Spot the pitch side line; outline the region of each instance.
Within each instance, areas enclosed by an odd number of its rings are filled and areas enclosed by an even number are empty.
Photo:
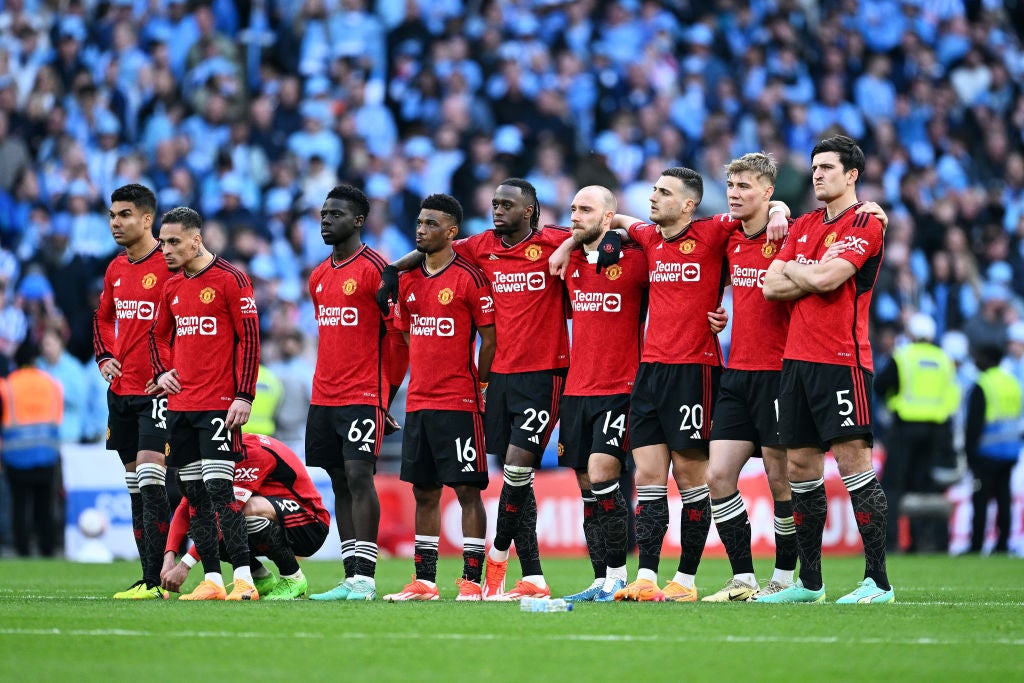
[[[785,644],[792,643],[826,645],[830,644],[899,645],[924,646],[991,645],[1024,646],[1024,639],[974,639],[918,638],[901,639],[885,638],[813,637],[753,636],[712,636],[708,637],[579,634],[567,634],[559,637],[563,640],[578,642],[619,643],[706,643],[713,642],[733,644]],[[193,637],[266,639],[266,632],[196,631],[148,631],[133,629],[36,629],[0,628],[0,636],[127,637]],[[357,633],[347,632],[338,637],[346,639],[380,640],[384,639],[458,641],[505,641],[514,637],[507,634],[411,633]],[[335,637],[320,633],[298,632],[288,634],[293,638],[321,640]]]
[[[916,607],[957,607],[961,608],[980,607],[1011,608],[1024,608],[1024,601],[985,601],[981,602],[945,601],[902,601],[886,606],[885,609],[894,610]],[[11,601],[20,600],[81,601],[98,601],[108,602],[112,599],[106,596],[60,595],[49,594],[43,595],[17,593],[9,590],[0,590],[0,600]],[[778,608],[779,605],[750,607],[752,609],[767,609]],[[715,604],[714,606],[702,606],[698,609],[722,609]],[[167,602],[176,602],[173,598]],[[441,600],[442,604],[449,601]]]

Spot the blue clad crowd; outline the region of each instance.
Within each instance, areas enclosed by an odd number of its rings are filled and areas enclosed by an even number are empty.
[[[868,155],[860,197],[881,203],[892,219],[872,314],[877,354],[887,355],[915,310],[930,314],[949,352],[966,361],[967,341],[990,338],[1014,350],[1018,374],[1022,368],[1024,272],[1024,20],[1022,5],[988,0],[769,0],[700,2],[509,0],[0,0],[0,363],[10,369],[15,349],[28,335],[42,343],[41,365],[65,385],[65,441],[98,441],[105,430],[104,385],[92,365],[91,323],[104,269],[115,250],[105,218],[111,190],[125,183],[140,182],[156,190],[160,213],[176,205],[192,205],[207,219],[206,245],[248,270],[257,288],[268,365],[293,393],[308,385],[316,328],[304,282],[310,269],[329,253],[320,238],[318,212],[327,191],[340,181],[362,186],[373,201],[364,239],[389,258],[409,251],[420,197],[450,191],[465,205],[468,233],[488,228],[492,189],[502,177],[524,176],[537,186],[545,222],[566,222],[568,205],[577,187],[596,182],[617,189],[623,211],[645,217],[651,183],[666,166],[687,165],[705,176],[704,215],[726,211],[723,165],[734,157],[757,149],[772,152],[781,166],[775,193],[798,213],[815,206],[808,182],[809,151],[816,140],[838,130],[857,138]]]

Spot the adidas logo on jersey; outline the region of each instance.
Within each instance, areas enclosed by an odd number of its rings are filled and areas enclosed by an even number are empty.
[[[119,277],[112,285],[113,287],[117,287],[121,285],[121,281]]]
[[[664,247],[662,246],[664,245],[660,244],[656,247],[656,250],[660,250]]]
[[[737,244],[736,249],[735,247],[734,253],[740,253],[741,249],[741,245]]]
[[[165,420],[161,420],[154,425],[155,428],[162,429],[167,429],[166,421]]]
[[[855,422],[849,417],[848,417],[842,422],[841,426],[844,427],[851,427],[855,426]]]
[[[580,277],[578,269],[577,271],[574,271],[571,277],[576,278]]]
[[[618,447],[620,446],[619,439],[616,437],[612,437],[607,443],[612,446]]]
[[[698,440],[702,439],[700,432],[696,431],[689,437],[694,440]]]
[[[318,293],[322,292],[323,287],[321,282],[316,286],[315,292]]]
[[[464,472],[472,472],[474,471],[472,463],[468,463],[463,467],[461,471]]]
[[[540,445],[540,440],[539,435],[532,435],[528,440],[532,443]]]
[[[407,304],[408,303],[416,301],[414,293],[410,293],[406,300]]]
[[[799,243],[806,243],[807,241],[807,235],[805,234],[796,241]]]
[[[219,446],[217,450],[222,451],[229,451],[231,450],[228,444],[224,443],[220,446]]]
[[[492,253],[491,253],[488,258],[488,260],[499,260],[499,257]]]
[[[177,296],[176,295],[174,299],[171,304],[172,305],[177,305],[179,300]]]
[[[360,448],[359,450],[365,452],[372,452],[371,449],[368,444],[364,443]]]

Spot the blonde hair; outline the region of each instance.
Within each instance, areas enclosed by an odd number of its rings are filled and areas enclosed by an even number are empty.
[[[774,186],[778,173],[778,169],[773,155],[767,152],[747,153],[731,162],[725,167],[726,176],[748,172],[752,173],[759,179],[764,179],[768,185]]]

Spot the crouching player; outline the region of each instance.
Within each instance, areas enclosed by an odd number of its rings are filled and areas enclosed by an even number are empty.
[[[246,522],[254,582],[258,594],[267,600],[287,600],[305,597],[309,591],[307,581],[299,566],[295,556],[308,557],[319,550],[328,535],[330,516],[304,465],[293,451],[277,439],[257,434],[246,434],[242,436],[243,459],[235,465],[234,480],[235,504],[240,507]],[[178,593],[190,570],[199,559],[194,547],[176,564],[176,553],[187,531],[190,515],[188,502],[184,497],[174,515],[168,537],[161,574],[162,587]],[[277,565],[280,575],[279,580],[256,559],[257,555],[265,556]],[[226,595],[214,595],[208,599],[224,599]]]

